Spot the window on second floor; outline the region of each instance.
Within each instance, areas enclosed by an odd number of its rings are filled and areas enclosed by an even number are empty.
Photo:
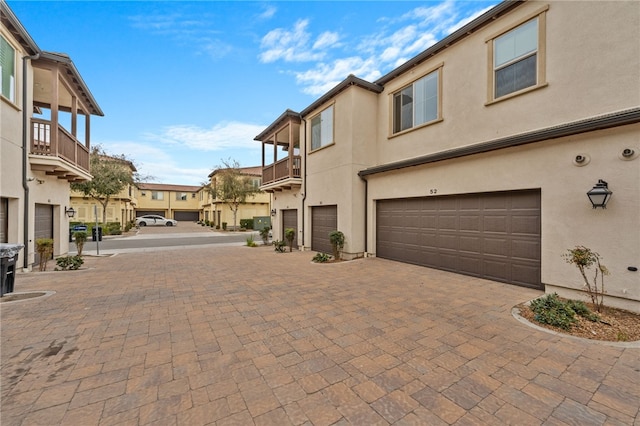
[[[439,82],[440,74],[439,68],[393,94],[393,134],[397,133],[435,121],[440,119],[440,108],[439,103],[440,93],[440,86]]]
[[[161,191],[152,191],[151,195],[151,199],[154,200],[163,200],[164,198],[164,193]]]
[[[179,201],[186,201],[187,199],[187,193],[183,192],[177,192],[176,195],[176,200]]]
[[[524,18],[517,25],[499,33],[487,40],[490,53],[488,99],[488,103],[504,99],[542,87],[546,85],[545,68],[545,35],[546,19],[546,7]]]
[[[333,136],[334,138],[333,125],[333,106],[330,106],[311,119],[311,151],[330,145],[334,143]]]
[[[15,102],[15,49],[6,41],[4,37],[0,36],[0,67],[1,89],[1,95],[10,101]]]

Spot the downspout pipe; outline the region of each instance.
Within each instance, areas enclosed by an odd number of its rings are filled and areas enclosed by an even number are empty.
[[[305,244],[305,202],[307,195],[307,133],[307,119],[301,118],[304,124],[304,136],[303,140],[304,144],[304,153],[303,160],[304,158],[303,167],[304,171],[303,180],[303,184],[302,205],[302,246],[304,250]]]
[[[365,253],[364,251],[365,257],[368,252],[368,181],[366,177],[359,172],[358,175],[363,181],[365,185],[364,198],[364,247]]]
[[[28,112],[28,87],[27,80],[28,76],[27,67],[27,60],[39,60],[40,52],[33,55],[23,57],[23,75],[22,84],[23,88],[22,101],[22,126],[23,124],[22,135],[23,152],[22,161],[22,184],[24,191],[23,241],[24,245],[23,258],[23,268],[28,270],[29,246],[29,191],[27,171],[29,147],[28,132],[29,115]]]

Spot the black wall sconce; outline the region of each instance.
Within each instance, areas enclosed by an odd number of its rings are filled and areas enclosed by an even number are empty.
[[[586,193],[594,209],[598,207],[606,208],[606,205],[611,197],[612,193],[608,188],[608,183],[600,178],[595,186]]]
[[[272,217],[275,217],[276,215],[276,210],[274,209],[272,209],[270,213]]]
[[[65,206],[65,213],[69,218],[73,218],[74,217],[76,212],[75,211],[73,208],[74,207],[66,208]]]

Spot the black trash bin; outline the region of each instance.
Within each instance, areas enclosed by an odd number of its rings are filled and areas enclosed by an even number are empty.
[[[12,293],[14,289],[15,271],[15,266],[19,251],[23,248],[23,244],[12,244],[2,243],[0,246],[0,297],[7,293]]]
[[[92,240],[95,241],[102,241],[103,232],[102,227],[93,227],[92,230]]]

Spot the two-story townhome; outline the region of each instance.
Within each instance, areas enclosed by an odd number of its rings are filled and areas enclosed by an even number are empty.
[[[201,213],[202,220],[209,220],[211,224],[222,229],[225,223],[229,230],[233,227],[234,219],[234,215],[232,209],[223,199],[219,198],[216,189],[217,182],[220,172],[225,169],[215,169],[208,176],[209,182],[201,188],[201,192],[203,199],[203,209]],[[236,217],[237,221],[237,227],[240,227],[240,219],[252,219],[256,217],[264,218],[269,216],[270,208],[270,199],[269,194],[261,191],[250,196],[242,203],[239,204]],[[255,188],[259,188],[261,183],[261,167],[256,166],[254,167],[240,167],[239,171],[241,175],[250,178]]]
[[[64,54],[42,51],[34,41],[4,0],[0,0],[0,50],[1,84],[0,108],[0,242],[25,244],[16,263],[28,270],[35,261],[34,246],[37,238],[54,238],[54,256],[68,253],[68,243],[70,182],[89,180],[90,122],[91,115],[104,115],[70,57]]]
[[[180,221],[192,221],[194,222],[199,220],[199,199],[197,195],[200,189],[198,186],[165,184],[151,183],[139,183],[137,194],[137,206],[135,212],[136,216],[140,216],[149,214],[153,214],[162,216]]]
[[[273,208],[280,217],[284,210],[298,209],[300,248],[325,251],[327,229],[338,229],[346,235],[345,253],[351,257],[363,254],[574,296],[582,290],[582,280],[574,266],[568,265],[562,255],[578,244],[589,247],[601,254],[611,274],[606,280],[607,303],[640,312],[640,122],[640,44],[638,40],[640,9],[635,2],[571,2],[507,1],[500,4],[371,84],[351,76],[297,115],[290,111],[285,119],[298,123],[302,165],[297,188],[271,186]],[[606,207],[594,208],[587,191],[611,191]],[[280,124],[278,120],[257,138],[264,146],[277,140],[272,136]],[[263,162],[263,176],[271,164]]]

